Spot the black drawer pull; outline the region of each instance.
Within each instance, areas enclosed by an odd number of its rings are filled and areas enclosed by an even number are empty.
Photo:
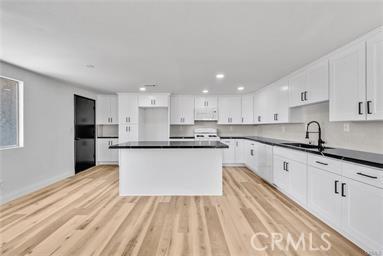
[[[356,173],[361,176],[368,177],[369,178],[376,179],[379,177],[373,176],[371,176],[360,172]]]
[[[367,114],[372,114],[371,109],[371,105],[372,101],[367,101]]]
[[[341,193],[342,197],[346,197],[345,192],[345,187],[346,183],[342,183],[341,188]]]
[[[335,194],[339,194],[338,187],[339,180],[335,180],[334,184],[335,182],[334,186],[335,184]]]
[[[363,102],[358,102],[358,113],[359,115],[363,115],[362,108],[362,106]]]
[[[322,165],[326,165],[327,167],[328,163],[325,163],[318,161],[314,161],[317,163]]]

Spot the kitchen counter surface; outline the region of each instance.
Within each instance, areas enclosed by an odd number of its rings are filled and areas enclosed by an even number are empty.
[[[169,148],[215,148],[224,149],[229,147],[225,144],[218,141],[136,141],[134,142],[129,142],[117,144],[111,146],[108,148],[115,149],[148,149]]]
[[[303,151],[310,153],[317,154],[329,157],[361,164],[379,168],[383,169],[383,154],[373,153],[362,151],[353,150],[340,148],[327,148],[320,152],[316,149],[309,149],[291,145],[287,145],[284,143],[294,143],[294,141],[282,140],[256,136],[236,136],[228,137],[222,136],[221,139],[246,139],[266,144],[288,148]]]

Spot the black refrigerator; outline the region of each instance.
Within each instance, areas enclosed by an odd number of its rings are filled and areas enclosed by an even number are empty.
[[[95,154],[96,144],[95,129],[96,131],[95,118],[95,100],[76,95],[74,95],[74,121],[75,135],[74,139],[75,153],[75,173],[78,173],[87,169],[95,165],[96,161]]]

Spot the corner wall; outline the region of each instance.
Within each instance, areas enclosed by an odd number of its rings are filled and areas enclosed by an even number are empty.
[[[0,150],[0,178],[2,182],[0,189],[1,193],[0,202],[3,203],[26,194],[64,178],[74,175],[74,94],[95,99],[96,93],[76,87],[76,85],[53,79],[12,65],[4,62],[0,62],[0,74],[4,76],[20,80],[24,82],[24,147],[12,149]]]

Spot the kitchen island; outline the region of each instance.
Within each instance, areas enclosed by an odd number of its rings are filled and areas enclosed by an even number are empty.
[[[109,147],[113,149],[119,150],[119,190],[120,196],[186,195],[222,195],[222,150],[229,147],[218,141],[137,141],[118,144]]]

